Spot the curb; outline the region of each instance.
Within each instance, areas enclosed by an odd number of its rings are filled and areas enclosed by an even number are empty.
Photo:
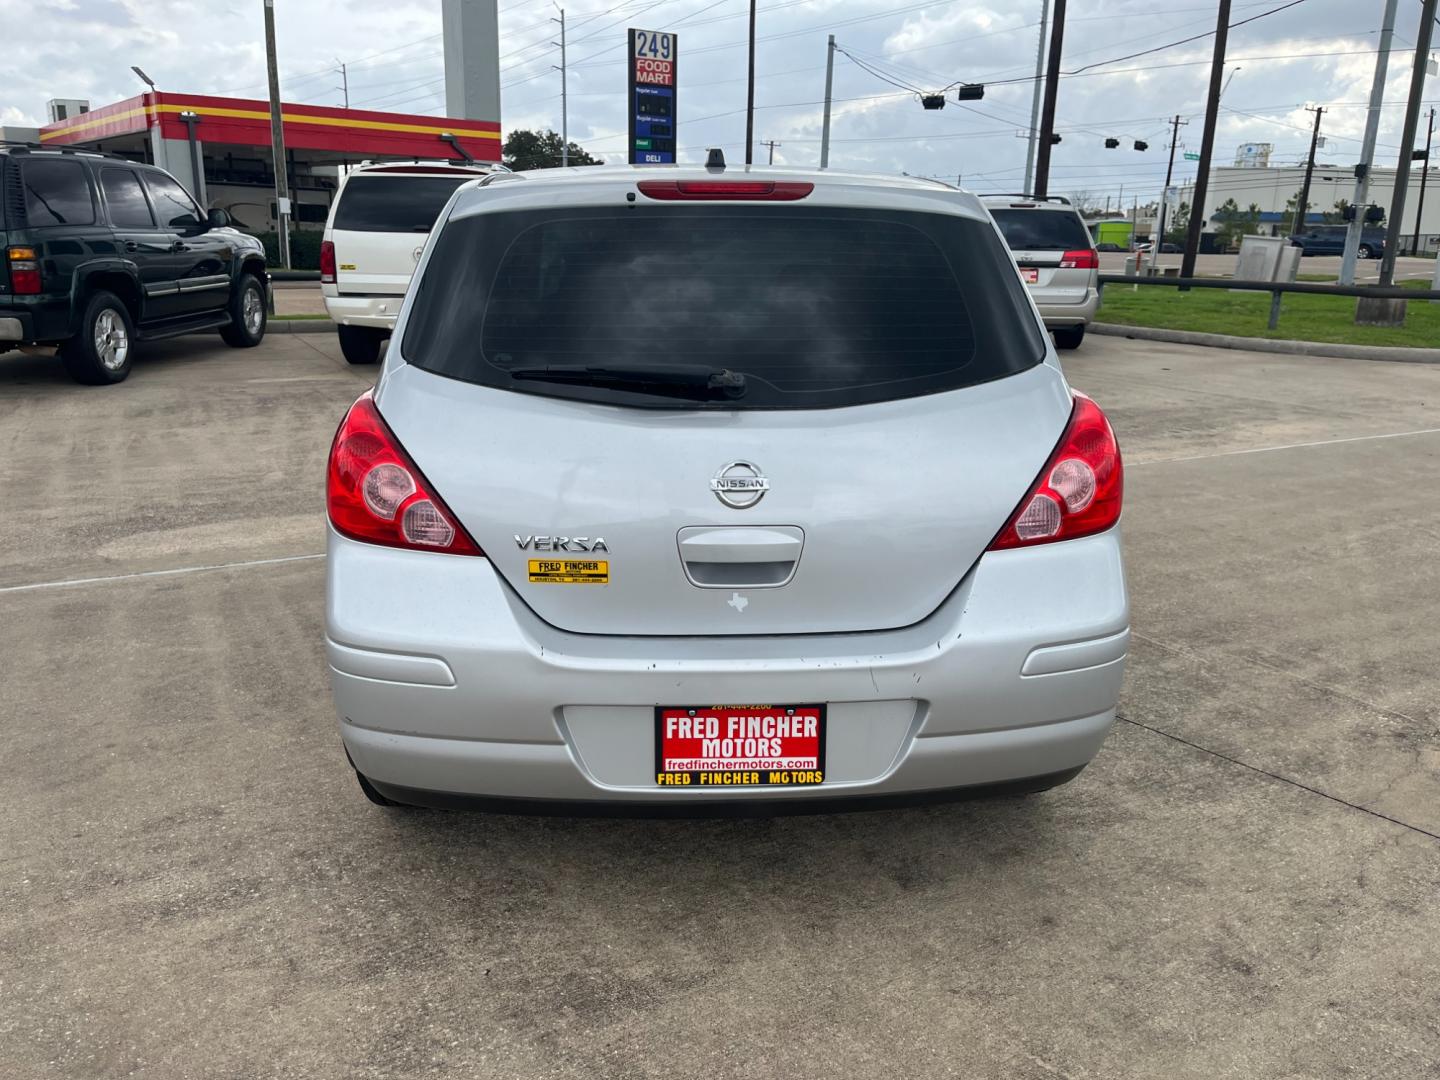
[[[266,334],[280,333],[289,334],[335,333],[335,324],[327,318],[325,319],[286,320],[276,319],[268,320],[266,326]]]
[[[1089,325],[1088,331],[1102,335],[1189,345],[1268,353],[1427,364],[1440,364],[1440,348],[1348,345],[1344,344],[1289,340],[1261,339],[1217,334],[1095,322]]]

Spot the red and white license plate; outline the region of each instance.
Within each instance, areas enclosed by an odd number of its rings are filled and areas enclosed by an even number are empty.
[[[1021,267],[1020,271],[1023,281],[1028,284],[1033,284],[1038,283],[1038,269],[1033,267]]]
[[[812,786],[824,782],[825,706],[821,705],[723,705],[656,708],[655,768],[658,786],[669,787]]]

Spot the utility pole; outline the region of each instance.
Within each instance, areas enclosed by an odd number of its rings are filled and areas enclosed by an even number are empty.
[[[342,77],[342,88],[344,106],[347,110],[349,108],[348,79],[347,65],[336,57],[336,61],[339,66],[339,72]]]
[[[1423,0],[1421,17],[1416,39],[1410,89],[1400,145],[1401,149],[1396,174],[1385,249],[1380,270],[1379,284],[1383,287],[1392,285],[1401,227],[1401,218],[1409,182],[1411,157],[1417,133],[1419,113],[1436,16],[1438,0]]]
[[[1158,265],[1158,258],[1163,248],[1168,207],[1169,191],[1172,183],[1174,159],[1178,140],[1178,127],[1188,123],[1177,113],[1172,120],[1172,138],[1170,143],[1166,177],[1162,194],[1157,227],[1157,235],[1152,240],[1152,265]]]
[[[1356,181],[1352,204],[1356,214],[1348,225],[1339,280],[1340,285],[1354,285],[1358,253],[1364,225],[1364,213],[1368,206],[1369,173],[1372,166],[1383,99],[1396,14],[1397,0],[1385,0],[1375,70],[1372,82],[1366,126],[1363,139],[1360,161],[1356,168]]]
[[[746,123],[746,150],[745,161],[747,166],[753,164],[753,125],[755,76],[756,0],[750,0],[749,16],[747,94]]]
[[[828,168],[829,152],[834,59],[836,47],[835,38],[833,34],[828,37],[821,146],[820,155],[820,168]]]
[[[283,128],[275,38],[274,0],[264,0],[264,30],[267,61],[273,159],[277,214],[277,243],[281,264],[284,269],[291,269],[291,257],[289,232],[290,212],[286,155],[284,145]]]
[[[1420,255],[1420,240],[1421,220],[1428,177],[1428,166],[1432,144],[1436,111],[1434,107],[1430,110],[1425,153],[1416,214],[1412,254]]]
[[[1063,47],[1064,25],[1067,0],[1054,0],[1054,9],[1049,40],[1047,67],[1033,195],[1041,200],[1047,196],[1054,121],[1060,65]]]
[[[561,167],[568,167],[568,77],[566,57],[566,33],[565,10],[555,3],[559,15],[558,19],[552,17],[551,22],[558,22],[560,29],[560,42],[551,44],[558,44],[561,55],[561,62],[558,68],[562,77],[562,132]]]
[[[1322,117],[1325,110],[1322,106],[1311,109],[1307,107],[1307,111],[1314,111],[1315,119],[1305,173],[1298,199],[1290,235],[1294,236],[1303,231],[1313,173]]]
[[[777,146],[783,145],[774,140],[765,140],[762,144],[767,146],[769,151],[768,164],[773,165],[774,163],[774,151]]]
[[[1202,229],[1208,215],[1205,209],[1208,194],[1207,190],[1213,152],[1215,131],[1224,70],[1231,4],[1231,0],[1219,0],[1219,7],[1201,148],[1186,244],[1180,274],[1182,278],[1193,277]]]
[[[1031,194],[1033,189],[1034,170],[1037,147],[1039,120],[1042,98],[1049,10],[1049,0],[1040,0],[1042,4],[1038,38],[1035,80],[1032,91],[1032,103],[1023,190],[1024,194]]]

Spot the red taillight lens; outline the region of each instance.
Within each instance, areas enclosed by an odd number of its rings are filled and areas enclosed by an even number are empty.
[[[9,247],[8,252],[8,261],[12,291],[18,295],[38,295],[41,291],[41,280],[40,267],[35,250],[29,247]]]
[[[1123,463],[1113,431],[1101,408],[1085,395],[1075,391],[1073,413],[1062,437],[1034,486],[990,547],[990,551],[1072,539],[1110,529],[1120,518],[1123,494]]]
[[[640,193],[652,199],[670,201],[679,200],[797,201],[806,197],[813,191],[814,183],[781,181],[642,181],[637,184]]]
[[[1099,265],[1098,254],[1094,249],[1080,249],[1063,252],[1059,268],[1074,269],[1098,269]]]
[[[323,240],[320,246],[319,265],[321,283],[335,283],[337,279],[336,274],[336,261],[333,241]]]
[[[328,519],[338,532],[353,539],[390,546],[465,555],[483,554],[414,465],[379,414],[368,391],[355,402],[340,425],[331,448],[327,476]]]

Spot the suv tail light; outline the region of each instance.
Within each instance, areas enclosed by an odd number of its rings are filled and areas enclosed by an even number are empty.
[[[329,520],[338,532],[353,539],[389,546],[466,555],[483,554],[409,458],[374,406],[370,390],[355,402],[338,428],[330,453],[327,474],[327,499]]]
[[[1115,525],[1120,516],[1123,492],[1123,467],[1118,445],[1110,425],[1102,410],[1088,396],[1074,391],[1074,407],[1066,429],[1043,471],[1008,523],[989,547],[990,551],[1072,539],[1104,531]]]
[[[1059,265],[1063,269],[1098,269],[1099,263],[1097,250],[1091,249],[1078,249],[1064,252]]]
[[[666,201],[683,200],[710,201],[718,200],[737,201],[794,201],[803,199],[813,192],[814,184],[809,182],[771,181],[642,181],[637,184],[640,193],[651,199]]]
[[[336,261],[333,241],[323,240],[320,246],[319,262],[320,276],[321,283],[336,283]]]
[[[41,277],[39,264],[34,248],[17,246],[8,248],[8,262],[13,293],[19,295],[35,295],[41,293]]]

